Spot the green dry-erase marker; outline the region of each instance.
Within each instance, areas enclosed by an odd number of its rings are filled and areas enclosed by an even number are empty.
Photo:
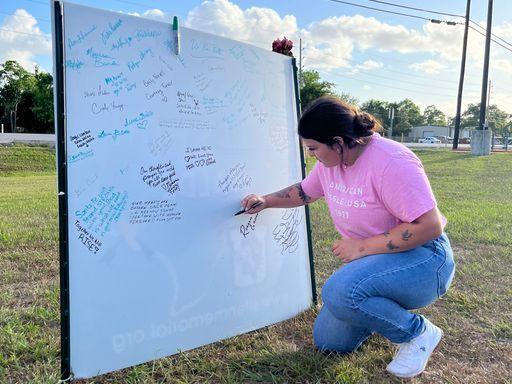
[[[180,45],[179,47],[180,42],[180,38],[178,21],[178,17],[176,16],[174,16],[173,21],[173,28],[174,40],[175,54],[178,55],[179,55],[180,49]]]

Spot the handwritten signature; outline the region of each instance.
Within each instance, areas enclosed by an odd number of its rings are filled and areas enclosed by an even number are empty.
[[[287,209],[284,213],[282,217],[282,222],[275,227],[273,231],[273,236],[276,241],[281,247],[281,255],[286,251],[289,253],[293,253],[298,249],[299,234],[297,230],[299,225],[302,221],[302,216],[300,216],[300,211],[296,208],[291,209]]]
[[[249,233],[255,230],[255,227],[259,213],[254,216],[250,217],[249,222],[245,225],[241,225],[240,228],[240,233],[246,238]]]

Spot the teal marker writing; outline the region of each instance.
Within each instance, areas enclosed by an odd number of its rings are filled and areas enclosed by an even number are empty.
[[[176,16],[174,16],[173,21],[173,28],[174,40],[175,54],[178,55],[179,55],[180,51],[180,45],[179,47],[180,41],[180,37],[178,21],[178,17]]]

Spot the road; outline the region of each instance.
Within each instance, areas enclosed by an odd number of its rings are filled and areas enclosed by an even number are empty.
[[[28,144],[44,144],[54,146],[56,139],[55,134],[39,134],[17,133],[0,133],[0,144],[6,144],[16,142],[20,142]]]
[[[452,148],[452,144],[445,144],[441,143],[437,144],[425,143],[417,143],[412,142],[414,143],[402,143],[406,146],[412,148]],[[471,148],[470,144],[460,144],[459,143],[458,148],[465,149],[469,149]]]

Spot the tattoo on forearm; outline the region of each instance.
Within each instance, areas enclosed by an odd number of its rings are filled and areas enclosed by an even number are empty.
[[[386,247],[390,250],[400,249],[399,248],[399,247],[394,245],[392,242],[392,240],[390,240],[386,245]]]
[[[402,240],[406,241],[410,240],[409,239],[413,234],[411,233],[407,230],[404,231],[406,232],[402,232]]]
[[[309,203],[311,200],[311,198],[304,192],[302,188],[301,183],[298,183],[295,185],[298,191],[299,195],[301,199],[304,203]]]
[[[387,231],[382,234],[383,235],[386,237],[390,235],[390,232]]]
[[[293,188],[293,186],[292,186],[276,192],[272,194],[273,196],[281,198],[291,198],[290,193]]]

